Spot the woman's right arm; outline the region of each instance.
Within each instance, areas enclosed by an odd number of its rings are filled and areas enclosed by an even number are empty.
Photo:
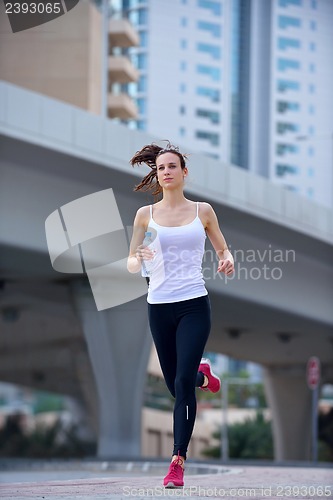
[[[133,227],[133,232],[131,241],[129,254],[127,262],[127,268],[130,273],[136,273],[140,271],[141,267],[141,261],[144,256],[142,250],[143,250],[142,245],[144,238],[148,220],[149,207],[141,207],[137,212],[134,220]]]

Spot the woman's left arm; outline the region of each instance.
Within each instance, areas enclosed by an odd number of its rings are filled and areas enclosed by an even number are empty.
[[[202,214],[205,220],[205,229],[208,236],[218,257],[219,261],[217,272],[223,272],[227,275],[231,275],[234,271],[234,261],[233,257],[228,248],[227,244],[223,235],[220,229],[217,217],[213,209],[210,204],[206,203],[201,203],[202,209],[203,207]]]

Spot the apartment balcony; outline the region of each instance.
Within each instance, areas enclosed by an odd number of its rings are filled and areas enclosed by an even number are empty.
[[[139,77],[139,72],[135,68],[127,57],[121,56],[109,56],[108,62],[109,82],[114,83],[116,82],[122,84],[133,82],[137,81]]]
[[[119,118],[124,120],[129,119],[137,119],[138,113],[136,106],[130,97],[126,94],[115,94],[109,93],[108,98],[108,116],[111,118]]]
[[[110,46],[117,47],[130,47],[139,45],[139,37],[136,31],[133,27],[131,23],[126,19],[113,19],[111,18],[109,22],[109,40]]]

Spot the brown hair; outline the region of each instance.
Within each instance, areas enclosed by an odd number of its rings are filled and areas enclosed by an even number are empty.
[[[134,187],[134,191],[144,190],[145,191],[152,190],[152,195],[156,196],[162,192],[162,189],[157,179],[157,173],[156,160],[161,154],[168,153],[174,153],[179,157],[182,170],[186,167],[185,161],[188,155],[180,153],[179,148],[173,145],[167,140],[167,146],[163,148],[153,143],[145,146],[139,151],[137,151],[130,161],[132,166],[140,165],[144,163],[152,169],[142,180],[141,183]]]

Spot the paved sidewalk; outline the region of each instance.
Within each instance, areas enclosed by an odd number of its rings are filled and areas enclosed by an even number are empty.
[[[287,498],[300,499],[322,499],[333,498],[333,469],[329,468],[254,466],[224,466],[219,473],[212,474],[186,475],[184,489],[166,490],[161,486],[162,476],[150,476],[143,473],[135,477],[127,476],[108,477],[68,480],[29,482],[5,482],[4,473],[0,478],[0,499],[5,500],[24,500],[28,499],[39,500],[107,500],[133,498],[194,498],[198,499],[209,498],[223,498],[227,499],[250,498],[258,500]]]

